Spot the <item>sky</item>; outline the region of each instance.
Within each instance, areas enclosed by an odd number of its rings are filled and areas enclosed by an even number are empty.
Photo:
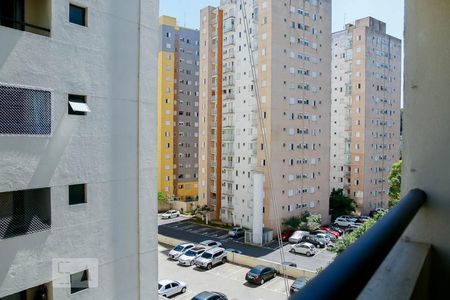
[[[387,33],[397,37],[403,39],[404,9],[404,0],[333,0],[333,32],[341,30],[345,23],[355,22],[354,20],[368,16],[374,17],[382,21],[387,23]],[[199,14],[201,9],[209,5],[216,6],[219,4],[220,0],[160,0],[160,15],[166,15],[176,17],[179,25],[194,28],[199,28]],[[281,1],[279,0],[271,0],[274,1]]]

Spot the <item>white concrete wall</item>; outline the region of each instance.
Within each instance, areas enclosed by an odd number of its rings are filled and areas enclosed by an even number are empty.
[[[406,6],[405,59],[405,82],[404,141],[402,194],[406,194],[411,188],[422,188],[428,195],[428,201],[408,229],[405,235],[414,241],[431,243],[433,247],[431,289],[433,295],[448,295],[447,280],[450,274],[450,241],[447,237],[450,230],[449,216],[450,212],[450,178],[448,154],[450,153],[450,124],[449,119],[450,111],[448,85],[450,81],[450,62],[448,53],[450,46],[449,32],[450,24],[450,2],[443,0],[422,1],[418,0],[407,0]]]
[[[51,186],[52,230],[0,241],[0,297],[20,291],[52,280],[51,258],[99,258],[99,287],[86,290],[70,298],[69,289],[53,289],[55,299],[154,299],[157,277],[156,242],[156,147],[156,75],[157,27],[158,4],[156,0],[112,1],[77,0],[77,3],[88,6],[88,28],[68,23],[68,1],[52,1],[52,32],[49,38],[0,26],[0,82],[53,89],[53,137],[38,137],[0,136],[0,192]],[[86,116],[67,115],[67,93],[87,95],[87,101],[92,111]],[[68,206],[68,184],[87,183],[87,205]],[[140,32],[137,25],[139,18],[143,21]]]

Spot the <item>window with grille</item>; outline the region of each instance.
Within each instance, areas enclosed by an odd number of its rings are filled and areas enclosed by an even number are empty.
[[[26,190],[0,193],[0,240],[33,233],[51,229],[51,207],[50,188],[40,188],[42,189]]]
[[[0,84],[0,135],[51,135],[52,110],[51,99],[51,92],[46,90],[19,87]]]

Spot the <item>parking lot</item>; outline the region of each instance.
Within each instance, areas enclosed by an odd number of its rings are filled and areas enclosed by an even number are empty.
[[[168,260],[167,254],[171,249],[160,244],[158,247],[158,276],[159,280],[168,279],[185,281],[187,285],[187,292],[171,298],[172,299],[190,299],[197,294],[203,291],[214,291],[221,292],[228,296],[228,299],[243,299],[262,300],[281,299],[285,298],[285,283],[283,278],[278,276],[261,286],[249,284],[245,281],[245,275],[249,269],[229,263],[218,265],[214,268],[208,271],[194,267],[185,267],[178,265],[176,261]],[[288,279],[288,286],[292,284],[293,280]]]
[[[209,239],[215,240],[221,242],[225,248],[233,248],[242,251],[243,254],[275,262],[281,262],[279,246],[277,240],[271,243],[262,247],[251,246],[244,243],[244,238],[235,239],[228,237],[227,230],[219,228],[216,228],[190,223],[188,218],[182,217],[169,220],[159,220],[159,233],[163,235],[178,239],[197,243],[204,240]],[[311,271],[316,271],[325,268],[334,260],[335,254],[323,249],[319,249],[316,255],[312,257],[307,257],[300,254],[289,253],[290,245],[284,242],[283,247],[285,254],[285,260],[295,262],[299,268]]]

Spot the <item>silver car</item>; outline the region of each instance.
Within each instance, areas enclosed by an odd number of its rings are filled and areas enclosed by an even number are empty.
[[[176,260],[183,254],[187,251],[195,246],[193,243],[184,243],[186,244],[181,244],[177,246],[170,251],[168,255],[170,259],[175,260]]]
[[[199,257],[195,260],[195,265],[200,268],[205,268],[209,270],[214,266],[220,263],[225,263],[227,259],[227,253],[224,248],[217,247],[216,248],[212,248],[206,251]]]
[[[199,257],[206,249],[205,247],[199,246],[190,249],[179,257],[178,260],[178,262],[180,265],[191,266],[194,264],[195,259]]]

